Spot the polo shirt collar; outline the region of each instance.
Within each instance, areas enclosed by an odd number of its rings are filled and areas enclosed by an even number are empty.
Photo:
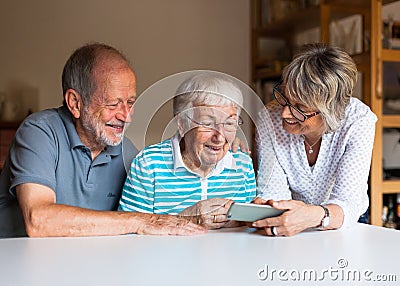
[[[179,143],[181,139],[181,137],[178,132],[171,138],[172,154],[173,158],[174,170],[175,171],[179,168],[184,168],[191,172],[184,163],[183,161]],[[222,172],[225,168],[227,169],[231,169],[235,170],[237,169],[236,165],[236,161],[232,155],[230,151],[228,151],[222,159],[218,162],[214,169],[209,175],[218,174]]]
[[[64,124],[68,137],[70,144],[71,149],[74,149],[78,147],[83,148],[88,148],[82,142],[78,134],[77,133],[72,117],[67,107],[63,106],[62,106],[58,108],[58,112]],[[121,144],[120,144],[116,146],[106,146],[106,147],[102,152],[102,153],[107,154],[111,156],[116,156],[120,154],[121,152]]]

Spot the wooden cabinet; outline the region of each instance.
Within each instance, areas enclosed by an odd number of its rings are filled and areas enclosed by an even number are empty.
[[[275,82],[280,79],[282,69],[291,59],[296,49],[299,45],[299,35],[311,29],[320,29],[316,38],[302,39],[301,44],[315,42],[331,43],[334,39],[331,33],[333,26],[346,18],[357,15],[361,18],[357,30],[360,48],[349,53],[353,56],[361,76],[362,88],[362,100],[368,104],[370,103],[370,44],[369,40],[371,33],[371,12],[369,0],[342,0],[300,1],[252,0],[251,11],[251,22],[252,27],[251,36],[251,77],[254,87],[261,97],[266,101],[270,100],[271,93],[263,87],[270,89],[269,81]],[[294,3],[295,6],[288,5],[288,9],[283,9],[271,11],[271,3],[279,4],[286,3]],[[262,49],[267,45],[272,46],[277,45],[276,51],[269,52]],[[302,5],[298,3],[307,3],[315,1],[318,5]],[[280,16],[270,17],[274,14],[279,14]],[[356,41],[352,37],[350,41]]]
[[[21,122],[1,122],[0,120],[0,170],[1,170],[5,162],[6,157],[8,153],[9,146],[11,142],[20,123]]]
[[[372,157],[371,176],[371,223],[375,225],[382,225],[382,216],[383,194],[400,193],[400,180],[384,180],[383,171],[383,128],[400,128],[400,115],[388,115],[384,114],[383,109],[384,98],[383,91],[383,64],[386,62],[400,62],[400,50],[390,50],[382,48],[382,32],[383,28],[382,15],[382,5],[397,1],[385,1],[371,0],[371,14],[372,18],[371,29],[371,74],[374,75],[371,80],[371,108],[378,117],[378,121],[376,127],[376,132],[373,155]]]
[[[282,69],[292,56],[298,45],[295,38],[304,31],[316,28],[320,29],[318,39],[308,40],[304,38],[302,43],[319,41],[332,44],[332,23],[343,20],[349,16],[360,15],[362,24],[361,31],[361,50],[350,53],[357,64],[360,73],[361,91],[361,99],[369,105],[378,118],[372,161],[370,181],[370,205],[371,223],[375,225],[382,225],[382,214],[383,194],[400,193],[400,180],[384,180],[382,165],[382,140],[383,128],[400,128],[400,115],[384,115],[383,110],[383,96],[382,92],[383,76],[383,62],[400,62],[400,50],[388,50],[382,48],[382,6],[397,1],[389,0],[331,0],[309,1],[278,1],[287,3],[294,2],[296,6],[292,9],[283,9],[271,17],[270,2],[279,2],[275,0],[251,0],[251,79],[255,89],[261,98],[265,101],[270,101],[272,91],[270,82],[274,83],[279,81]],[[275,55],[263,51],[263,41],[274,41],[279,40],[282,46]],[[307,3],[309,2],[318,2],[318,5],[300,7],[298,3]]]

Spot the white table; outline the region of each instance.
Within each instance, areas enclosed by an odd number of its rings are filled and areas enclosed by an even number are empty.
[[[188,237],[166,237],[130,235],[109,237],[53,238],[34,239],[30,238],[0,239],[0,285],[4,286],[115,285],[296,285],[400,285],[400,231],[391,230],[367,225],[359,224],[353,228],[345,230],[305,232],[292,237],[266,237],[253,233],[245,228],[228,229],[212,231],[205,235]],[[377,278],[397,279],[397,282],[370,282],[365,280]],[[360,282],[353,282],[354,278],[358,279],[355,273],[360,273]],[[300,277],[300,281],[293,280],[297,274],[305,275]],[[342,273],[352,275],[341,278]],[[323,281],[314,281],[317,276]],[[268,278],[265,270],[268,266]],[[377,277],[382,274],[389,275]]]

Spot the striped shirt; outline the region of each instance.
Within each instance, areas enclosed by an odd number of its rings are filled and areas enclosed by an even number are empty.
[[[236,202],[249,202],[256,196],[256,185],[254,171],[251,159],[246,153],[241,152],[233,153],[229,152],[217,163],[215,167],[207,176],[203,177],[187,168],[183,162],[179,146],[179,134],[170,139],[144,148],[132,162],[131,167],[126,179],[120,201],[119,210],[161,214],[177,214],[201,200],[218,197],[230,199]]]

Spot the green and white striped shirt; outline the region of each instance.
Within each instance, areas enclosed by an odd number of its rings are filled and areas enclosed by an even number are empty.
[[[179,134],[170,139],[144,148],[132,162],[130,170],[124,185],[119,207],[119,210],[161,214],[177,214],[201,200],[217,197],[231,199],[236,202],[249,202],[256,196],[256,182],[251,158],[248,154],[241,152],[234,153],[228,152],[217,164],[207,177],[203,177],[187,168],[183,162],[179,146]]]

